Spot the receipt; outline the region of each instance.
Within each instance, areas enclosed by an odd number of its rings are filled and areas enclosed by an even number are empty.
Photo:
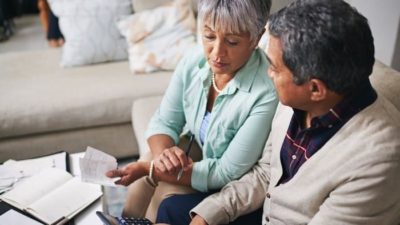
[[[84,157],[79,159],[79,164],[81,172],[81,177],[82,181],[87,182],[99,184],[107,186],[115,186],[115,181],[120,178],[110,178],[105,175],[106,172],[117,168],[117,161],[114,157],[92,147],[87,147]]]

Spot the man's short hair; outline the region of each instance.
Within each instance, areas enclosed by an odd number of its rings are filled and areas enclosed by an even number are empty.
[[[287,6],[271,16],[269,20],[269,34],[281,40],[283,51],[283,61],[288,68],[292,71],[294,78],[294,82],[299,85],[314,78],[321,80],[326,84],[329,89],[339,94],[346,94],[359,84],[367,79],[372,72],[374,61],[374,47],[372,34],[367,19],[347,3],[341,0],[297,0]]]

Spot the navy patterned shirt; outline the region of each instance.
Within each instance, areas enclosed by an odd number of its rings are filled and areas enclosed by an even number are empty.
[[[336,105],[327,113],[321,116],[313,118],[311,121],[311,127],[305,129],[302,125],[306,116],[306,112],[298,109],[293,109],[294,111],[287,133],[282,146],[280,156],[283,169],[283,174],[279,183],[284,183],[292,179],[301,166],[309,159],[353,116],[371,104],[376,100],[377,95],[371,84],[368,80],[361,85],[354,91],[346,95],[344,99]]]

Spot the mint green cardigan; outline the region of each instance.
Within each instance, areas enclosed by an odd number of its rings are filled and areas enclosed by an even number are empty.
[[[262,50],[256,49],[247,62],[236,74],[234,78],[230,81],[216,99],[211,114],[203,145],[201,145],[203,153],[203,159],[199,162],[194,163],[191,180],[192,187],[203,192],[219,189],[229,182],[239,178],[251,168],[261,156],[264,145],[270,131],[271,124],[278,102],[277,96],[272,81],[267,74],[268,63]],[[184,127],[194,134],[197,142],[201,143],[199,137],[200,127],[206,111],[207,99],[211,83],[211,70],[201,50],[196,53],[182,59],[177,67],[159,108],[151,119],[146,135],[148,137],[157,134],[167,134],[177,143]]]

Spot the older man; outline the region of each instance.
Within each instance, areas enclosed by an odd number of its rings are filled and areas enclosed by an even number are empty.
[[[270,62],[269,73],[273,80],[282,104],[278,108],[263,155],[256,166],[239,180],[230,183],[219,192],[206,198],[192,210],[193,219],[191,224],[226,224],[242,215],[247,214],[263,206],[262,224],[361,224],[396,224],[400,223],[400,115],[393,105],[375,92],[370,83],[369,78],[374,62],[374,51],[373,38],[366,18],[342,0],[298,0],[271,16],[269,22],[270,39],[267,54]],[[176,196],[166,200],[162,205],[161,212],[177,198],[182,196]]]

